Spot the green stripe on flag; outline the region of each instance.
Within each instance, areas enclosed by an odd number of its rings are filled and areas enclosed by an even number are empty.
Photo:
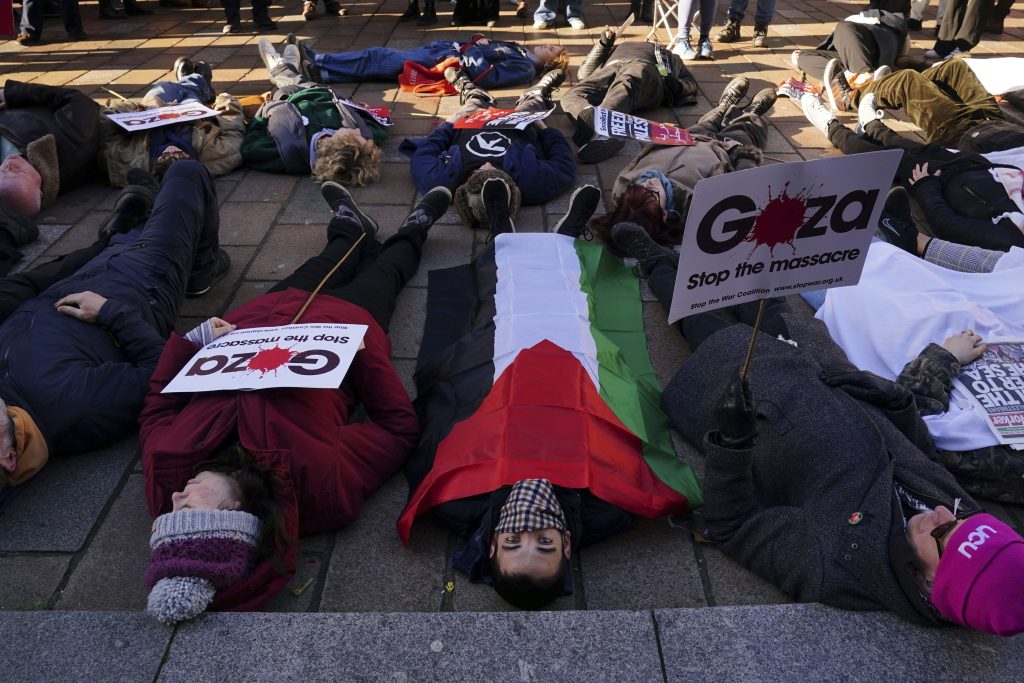
[[[645,460],[659,479],[688,499],[691,509],[702,505],[702,495],[699,483],[691,467],[677,457],[671,441],[667,419],[660,407],[661,390],[649,356],[644,328],[642,303],[639,293],[639,281],[632,271],[603,247],[576,240],[575,246],[581,267],[580,288],[587,294],[591,331],[596,343],[599,366],[600,395],[623,424],[642,440]]]

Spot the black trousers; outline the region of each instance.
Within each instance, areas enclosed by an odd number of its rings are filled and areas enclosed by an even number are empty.
[[[720,140],[731,139],[745,145],[756,147],[761,150],[767,142],[767,129],[764,120],[758,115],[746,112],[735,106],[724,107],[719,105],[701,117],[696,124],[686,129],[692,134],[703,135]]]
[[[694,351],[709,337],[716,332],[734,324],[724,313],[729,312],[741,323],[754,326],[760,301],[752,301],[727,308],[694,314],[681,319],[674,324]],[[666,263],[659,263],[648,276],[648,284],[666,312],[670,309],[677,270]],[[779,336],[788,337],[788,331],[781,315],[785,310],[785,299],[775,297],[767,299],[760,330],[773,337]]]
[[[664,98],[662,78],[654,64],[636,60],[616,60],[601,67],[567,91],[561,101],[562,108],[574,122],[577,127],[572,140],[579,146],[592,139],[594,132],[592,107],[597,106],[628,114],[659,106]]]
[[[423,243],[427,235],[427,227],[408,223],[383,245],[375,240],[364,239],[341,267],[330,278],[320,292],[342,299],[366,309],[386,333],[393,313],[397,297],[408,280],[415,275],[419,265]],[[333,218],[328,229],[328,243],[321,253],[310,258],[292,274],[273,287],[270,291],[281,291],[288,288],[312,291],[353,245],[362,233],[362,228],[357,223]]]
[[[225,12],[226,22],[230,24],[236,24],[241,22],[241,0],[220,0]],[[251,6],[254,21],[264,23],[270,20],[269,13],[270,0],[252,0]]]

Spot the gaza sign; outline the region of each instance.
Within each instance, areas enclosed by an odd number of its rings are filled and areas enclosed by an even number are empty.
[[[811,161],[778,164],[706,178],[697,183],[686,219],[679,266],[669,320],[767,297],[788,295],[810,290],[857,284],[902,151],[889,150]]]

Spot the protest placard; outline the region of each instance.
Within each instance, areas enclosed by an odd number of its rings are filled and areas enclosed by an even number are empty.
[[[478,111],[455,122],[454,129],[514,129],[523,130],[534,122],[546,118],[555,108],[540,112],[520,111],[505,109],[490,108]]]
[[[380,124],[386,126],[393,126],[389,108],[385,106],[373,106],[363,103],[356,102],[343,98],[336,97],[337,102],[365,112],[369,114]]]
[[[671,124],[659,123],[640,117],[606,109],[601,107],[594,107],[594,128],[597,134],[605,137],[636,140],[647,143],[662,145],[688,146],[695,144],[688,131]]]
[[[954,387],[970,398],[977,411],[985,417],[986,423],[998,440],[1004,444],[1024,444],[1024,342],[998,342],[989,344],[987,349],[978,359],[963,367],[953,381]]]
[[[783,296],[813,289],[857,284],[902,150],[887,150],[835,158],[773,165],[702,179],[696,186],[685,223],[680,260],[669,319],[673,322],[687,315],[772,296]]]
[[[336,388],[340,386],[363,339],[368,326],[353,324],[309,324],[244,329],[225,334],[204,347],[188,362],[163,391],[169,393],[233,390],[254,390],[279,387]]]
[[[111,113],[106,114],[109,119],[129,132],[156,128],[216,116],[217,112],[197,102],[187,102],[185,103],[147,109],[133,112]]]

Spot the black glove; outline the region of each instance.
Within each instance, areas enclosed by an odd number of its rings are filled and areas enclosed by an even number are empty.
[[[746,449],[753,446],[757,436],[756,413],[754,402],[748,381],[737,376],[726,389],[714,411],[714,417],[718,427],[716,442],[720,446],[731,449]]]
[[[819,375],[820,379],[829,386],[840,388],[851,397],[871,404],[886,410],[901,410],[909,406],[913,401],[913,395],[907,388],[867,371],[827,368],[821,371]]]

